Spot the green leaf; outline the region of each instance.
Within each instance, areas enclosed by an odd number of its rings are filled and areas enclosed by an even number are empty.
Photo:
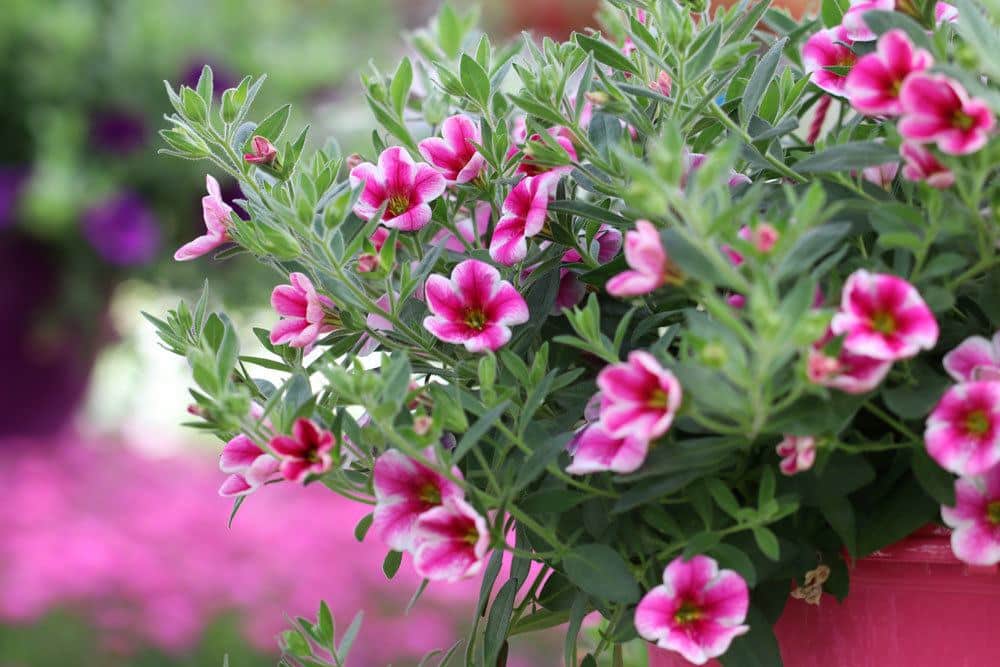
[[[287,123],[291,109],[291,105],[286,104],[273,112],[256,127],[253,133],[256,135],[262,136],[274,142],[278,140],[283,132]]]
[[[446,3],[441,9],[437,19],[437,32],[440,45],[445,54],[452,58],[457,56],[461,47],[464,35],[464,31],[459,18],[452,7]]]
[[[390,98],[397,114],[401,115],[405,107],[409,94],[413,78],[413,72],[412,65],[408,57],[404,57],[400,62],[394,75],[390,85]]]
[[[699,36],[700,44],[696,41],[693,45],[698,47],[688,62],[685,74],[691,81],[696,81],[702,73],[706,71],[714,59],[718,51],[721,40],[722,26],[721,22],[715,22],[706,32],[702,33],[703,37]]]
[[[480,103],[484,108],[488,106],[491,93],[491,88],[489,78],[487,74],[479,64],[470,56],[463,54],[461,58],[460,67],[460,73],[463,86],[470,97]]]
[[[767,86],[773,78],[784,48],[788,38],[783,38],[775,41],[759,62],[745,88],[740,105],[740,117],[744,127],[748,125],[752,116],[756,111]]]
[[[594,38],[578,33],[574,33],[573,38],[581,48],[593,54],[594,58],[598,61],[615,69],[631,73],[637,73],[636,66],[616,48],[604,40]]]
[[[354,531],[354,535],[358,542],[363,542],[372,524],[374,516],[372,512],[363,517],[356,525]]]
[[[565,556],[563,563],[567,577],[581,589],[591,595],[603,601],[626,603],[633,603],[639,598],[640,592],[638,585],[627,565],[616,551],[606,545],[593,543],[577,546]]]
[[[214,96],[213,73],[211,67],[206,64],[203,67],[196,85],[196,90],[200,97],[204,100],[207,107],[211,109]]]
[[[1000,46],[1000,35],[995,24],[983,13],[978,5],[970,0],[955,0],[954,4],[959,10],[958,31],[965,40],[967,45],[973,49],[979,57],[978,65],[993,78],[1000,78],[1000,60],[997,56],[997,51]]]
[[[711,531],[703,531],[694,535],[688,539],[687,544],[682,555],[683,558],[688,559],[699,554],[704,554],[720,543],[721,537],[718,533]]]
[[[577,646],[576,645],[581,626],[584,618],[589,611],[587,601],[587,597],[582,593],[578,592],[573,599],[564,646],[565,667],[576,667]]]
[[[363,619],[363,612],[359,611],[355,616],[348,628],[344,633],[338,646],[336,652],[339,659],[346,664],[350,650],[360,630]]]
[[[518,588],[518,583],[516,579],[509,579],[500,589],[495,598],[487,620],[484,636],[484,649],[486,660],[485,665],[496,665],[499,656],[505,645],[512,618],[512,613],[515,596]]]
[[[729,544],[719,543],[708,549],[707,553],[715,558],[721,567],[734,570],[744,578],[750,588],[756,587],[757,578],[756,569],[751,559],[743,550]]]
[[[869,11],[864,13],[863,20],[874,33],[879,36],[893,29],[902,29],[917,47],[933,52],[933,46],[926,30],[916,21],[902,12],[890,11]]]
[[[830,28],[840,25],[844,12],[838,0],[822,0],[821,5],[821,18],[825,27]]]
[[[783,664],[777,640],[771,623],[761,610],[755,604],[751,604],[745,623],[751,628],[748,633],[737,638],[731,645],[724,655],[718,658],[724,667],[779,667]],[[787,583],[784,583],[785,589],[784,595],[787,596]]]
[[[755,541],[763,554],[773,561],[777,561],[780,556],[780,546],[777,536],[768,528],[761,526],[756,526],[752,530]]]
[[[394,550],[388,552],[383,562],[382,568],[384,573],[388,580],[393,579],[401,566],[402,558],[402,553]]]
[[[932,460],[922,446],[918,445],[914,448],[912,464],[914,475],[921,486],[936,502],[943,506],[954,507],[956,502],[955,495],[954,477]]]
[[[900,158],[896,150],[882,143],[871,141],[866,142],[849,142],[833,146],[800,161],[793,166],[796,171],[803,174],[810,173],[844,172],[882,164],[890,162],[898,162]]]
[[[879,501],[879,510],[866,515],[859,525],[858,538],[858,554],[868,554],[878,549],[903,539],[919,528],[934,520],[939,512],[939,506],[912,477],[906,477],[894,486],[887,496]]]
[[[606,223],[621,230],[629,230],[635,225],[633,221],[600,206],[577,200],[557,200],[549,203],[548,210],[553,211],[570,213],[584,219]]]
[[[836,533],[852,558],[857,557],[857,536],[855,516],[853,506],[845,495],[838,495],[825,498],[820,506],[820,512]]]
[[[495,406],[480,417],[461,438],[452,454],[452,458],[453,462],[458,463],[472,447],[476,445],[479,441],[493,426],[497,421],[506,411],[510,404],[510,400],[506,400]]]
[[[694,481],[707,474],[706,470],[695,469],[676,472],[663,475],[633,485],[618,498],[611,510],[612,515],[623,513],[652,501],[661,499],[684,488]]]
[[[317,618],[317,630],[321,640],[325,646],[332,646],[334,639],[334,624],[333,617],[328,605],[325,601],[321,601]]]
[[[476,609],[476,616],[484,616],[489,599],[490,594],[501,567],[504,553],[502,549],[495,549],[485,569],[481,584],[480,593]]]
[[[776,273],[776,279],[781,280],[790,276],[800,274],[819,260],[839,247],[843,239],[851,229],[850,223],[829,223],[811,229],[796,240],[795,244],[781,262]]]
[[[719,508],[731,516],[735,517],[739,514],[741,509],[739,501],[729,488],[720,480],[716,478],[706,480],[709,491]]]
[[[661,232],[661,237],[665,248],[670,258],[681,270],[684,275],[714,286],[723,287],[740,288],[742,285],[734,284],[733,271],[724,270],[721,263],[715,262],[706,254],[707,250],[697,246],[675,228],[669,228]]]
[[[530,455],[519,468],[513,489],[518,491],[534,481],[550,464],[554,462],[565,449],[566,445],[573,435],[572,433],[564,433],[554,437],[549,437],[538,443],[534,443],[534,449]]]

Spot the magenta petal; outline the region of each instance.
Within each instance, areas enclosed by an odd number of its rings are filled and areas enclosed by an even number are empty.
[[[667,636],[670,627],[667,620],[675,614],[679,606],[676,600],[667,590],[664,586],[657,586],[649,591],[641,600],[635,611],[635,626],[639,635],[648,641],[655,642]]]
[[[269,337],[270,341],[273,345],[283,345],[295,341],[309,325],[305,319],[293,318],[281,320],[273,326]]]
[[[219,495],[225,497],[236,497],[243,496],[255,490],[241,475],[236,474],[232,474],[225,479],[218,491]]]
[[[195,259],[211,252],[217,248],[229,242],[229,238],[209,235],[202,235],[182,246],[175,253],[173,258],[177,261],[189,261]]]
[[[251,466],[254,462],[263,452],[248,436],[241,434],[231,439],[224,447],[220,457],[219,466],[221,471],[229,473],[241,473]]]
[[[523,260],[527,254],[527,244],[525,234],[524,219],[511,216],[504,216],[498,222],[492,237],[489,250],[491,258],[507,266],[511,266]]]

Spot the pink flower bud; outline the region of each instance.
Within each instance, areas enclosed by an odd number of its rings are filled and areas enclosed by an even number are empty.
[[[413,427],[416,434],[420,436],[426,435],[431,429],[433,425],[433,420],[430,416],[422,415],[415,418]]]
[[[346,158],[346,165],[349,171],[363,163],[364,159],[361,155],[357,153],[353,153]]]
[[[366,253],[359,256],[357,266],[358,273],[367,273],[372,272],[378,269],[380,265],[380,261],[378,255]]]
[[[257,135],[252,138],[252,146],[253,152],[244,154],[244,159],[248,162],[254,164],[272,164],[275,160],[277,156],[277,150],[269,140],[264,137]]]
[[[669,96],[672,88],[672,80],[669,74],[665,71],[660,70],[657,79],[649,84],[649,87],[653,90],[660,93],[665,96]]]
[[[766,223],[762,223],[753,230],[751,238],[754,245],[757,251],[763,254],[767,254],[774,248],[780,237],[779,232],[772,226]]]

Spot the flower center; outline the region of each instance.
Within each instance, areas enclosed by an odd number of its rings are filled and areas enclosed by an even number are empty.
[[[486,314],[480,309],[476,308],[471,308],[466,311],[464,322],[473,330],[480,331],[484,328],[487,322]]]
[[[953,125],[958,128],[963,130],[967,130],[971,128],[973,124],[973,118],[967,114],[960,110],[954,113],[953,118]]]
[[[703,615],[702,611],[698,606],[691,602],[684,602],[674,614],[674,618],[675,622],[681,625],[689,624],[697,621],[701,619]]]
[[[874,330],[880,333],[889,334],[896,332],[897,325],[895,320],[891,313],[883,311],[875,314],[871,319],[871,325]]]
[[[442,500],[441,493],[438,487],[432,484],[425,484],[420,490],[418,495],[420,499],[429,505],[436,506],[441,504]]]
[[[668,395],[664,390],[657,388],[651,392],[647,402],[648,407],[656,409],[665,409],[668,404]]]
[[[999,500],[988,503],[986,511],[987,517],[990,522],[995,525],[1000,525],[1000,500]]]
[[[479,540],[479,535],[478,531],[475,527],[471,527],[464,537],[464,541],[470,545],[474,546]]]
[[[400,215],[407,211],[409,207],[410,201],[408,195],[394,195],[389,198],[387,209],[390,214],[394,216]]]
[[[990,428],[990,421],[985,411],[980,409],[971,412],[966,416],[965,423],[966,431],[971,434],[980,436],[985,434]]]

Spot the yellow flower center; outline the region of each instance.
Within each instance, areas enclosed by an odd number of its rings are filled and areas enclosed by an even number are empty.
[[[999,500],[988,503],[986,512],[988,520],[995,525],[1000,525],[1000,500]]]
[[[955,127],[963,130],[967,130],[971,128],[973,124],[973,118],[962,111],[955,111],[953,118],[953,123]]]
[[[976,435],[983,435],[990,429],[990,422],[989,418],[983,410],[975,410],[967,415],[965,421],[965,428],[968,433]]]
[[[407,195],[394,195],[389,198],[387,209],[391,215],[396,216],[403,214],[408,210],[411,201]]]
[[[433,506],[440,505],[442,501],[440,490],[434,484],[427,484],[420,489],[419,498],[426,503]]]
[[[486,314],[481,309],[475,308],[469,308],[465,314],[465,323],[471,328],[475,330],[480,331],[484,328],[487,321]]]
[[[871,325],[874,330],[881,333],[888,334],[894,333],[897,327],[897,323],[891,313],[883,311],[875,314],[871,319]]]
[[[478,542],[479,538],[479,534],[475,527],[471,527],[469,531],[465,536],[464,541],[473,546]]]
[[[702,618],[703,614],[702,610],[697,606],[690,602],[684,602],[679,609],[675,612],[674,617],[675,622],[681,625],[685,625],[697,621]]]
[[[666,392],[661,389],[657,388],[650,395],[647,401],[647,406],[656,409],[665,409],[668,404],[668,396]]]

